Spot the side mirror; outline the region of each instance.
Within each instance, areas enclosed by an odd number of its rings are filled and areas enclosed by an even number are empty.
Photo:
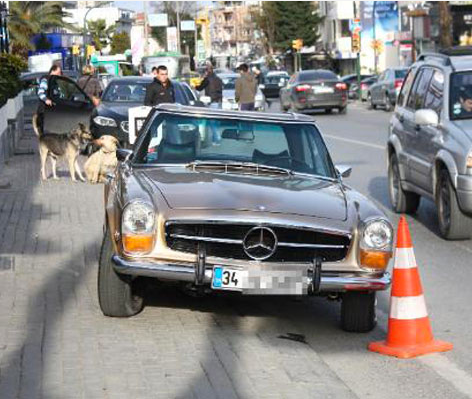
[[[352,167],[348,165],[344,165],[343,164],[339,165],[335,165],[336,170],[339,176],[343,177],[341,178],[346,178],[350,177],[352,171]]]
[[[123,149],[121,148],[116,151],[116,156],[118,161],[122,162],[126,162],[131,159],[133,155],[133,151],[128,149]]]
[[[200,101],[206,106],[208,106],[211,102],[211,98],[208,96],[202,96],[201,98],[200,96]]]
[[[420,109],[415,112],[414,117],[414,123],[418,126],[430,126],[437,127],[439,123],[439,117],[437,113],[433,110],[429,109]]]

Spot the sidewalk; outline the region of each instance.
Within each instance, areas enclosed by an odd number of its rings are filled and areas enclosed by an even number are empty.
[[[42,398],[46,399],[93,398],[300,398],[305,397],[350,398],[354,395],[339,378],[332,372],[309,345],[278,338],[288,332],[300,333],[291,320],[304,321],[306,317],[326,320],[325,301],[320,311],[308,303],[283,300],[222,297],[193,298],[181,294],[174,288],[160,288],[148,298],[148,305],[140,315],[128,319],[106,318],[99,310],[96,292],[97,259],[102,236],[103,212],[103,187],[71,182],[67,174],[62,171],[60,181],[39,182],[39,159],[36,155],[15,156],[0,173],[0,181],[6,182],[0,192],[0,398]],[[36,137],[26,136],[21,146],[37,149]],[[326,326],[319,320],[317,328],[336,328],[329,319]]]

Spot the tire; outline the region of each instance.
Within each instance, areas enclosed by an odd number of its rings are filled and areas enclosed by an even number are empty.
[[[448,240],[454,240],[469,239],[472,231],[472,219],[463,214],[460,210],[456,194],[451,182],[447,169],[442,169],[439,174],[436,192],[436,201],[438,217],[439,230],[442,237]]]
[[[400,177],[398,160],[396,155],[392,154],[390,157],[388,167],[388,181],[389,195],[393,210],[397,213],[404,213],[411,214],[416,212],[419,206],[421,197],[417,194],[412,192],[403,190]]]
[[[347,106],[345,106],[338,109],[339,114],[346,114],[347,112]]]
[[[387,93],[386,95],[385,106],[385,111],[387,112],[391,112],[393,109],[393,105],[391,101],[390,97]]]
[[[327,108],[326,110],[325,108],[325,113],[327,114],[331,114],[332,113],[332,109],[331,108]]]
[[[135,315],[143,309],[144,303],[143,298],[140,294],[139,279],[134,281],[128,276],[117,274],[114,269],[111,258],[113,254],[113,247],[108,229],[106,229],[104,236],[100,253],[98,275],[98,296],[100,307],[104,315],[114,317],[127,317]]]
[[[367,99],[368,104],[368,108],[372,110],[373,109],[374,111],[377,107],[373,102],[371,94],[369,92]]]
[[[361,333],[370,331],[376,326],[376,295],[375,291],[371,292],[353,291],[344,293],[342,297],[341,310],[341,327],[344,331]]]

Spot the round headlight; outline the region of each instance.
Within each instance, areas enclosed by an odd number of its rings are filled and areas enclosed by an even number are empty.
[[[390,250],[392,243],[393,233],[393,229],[387,221],[383,220],[375,220],[368,223],[365,227],[363,231],[362,242],[362,246],[367,249],[384,250]]]
[[[153,231],[155,220],[155,212],[153,206],[144,202],[133,202],[125,207],[122,217],[122,231],[125,235],[127,233],[136,234],[148,234]]]

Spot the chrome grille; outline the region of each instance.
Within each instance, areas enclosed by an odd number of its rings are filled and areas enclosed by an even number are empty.
[[[204,245],[207,256],[241,260],[252,260],[244,251],[243,242],[244,238],[249,231],[258,225],[252,224],[210,223],[192,223],[171,221],[166,223],[166,242],[169,249],[187,253],[197,254],[199,245]],[[335,234],[321,231],[279,226],[265,225],[274,231],[278,241],[275,253],[264,262],[293,262],[310,263],[317,257],[321,257],[323,261],[328,262],[340,261],[345,258],[351,241],[348,235]]]

